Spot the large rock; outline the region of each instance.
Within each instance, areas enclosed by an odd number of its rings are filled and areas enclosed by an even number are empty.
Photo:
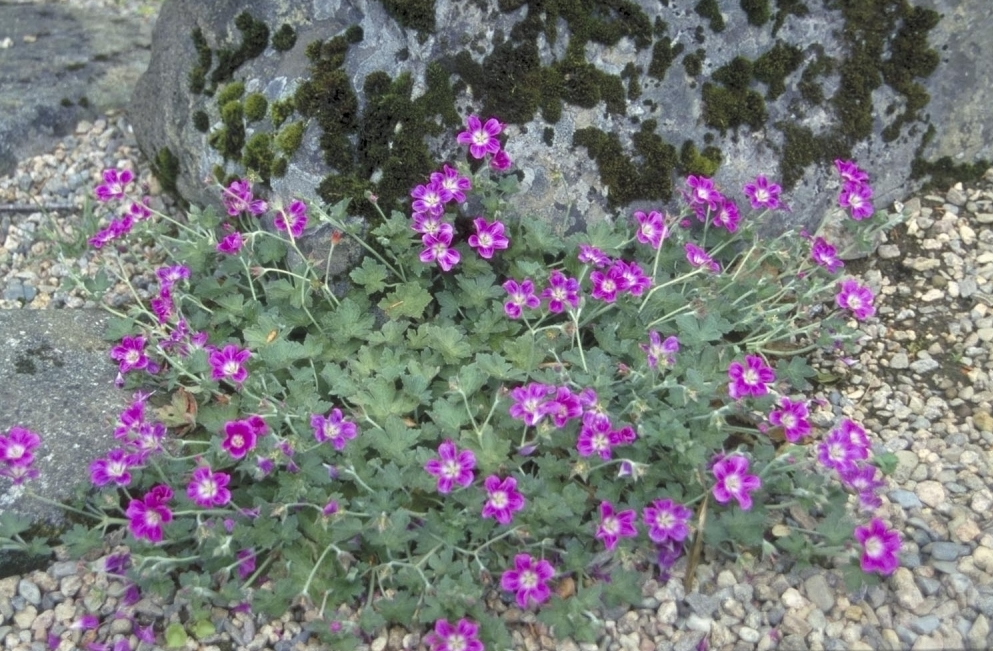
[[[41,153],[56,139],[66,135],[80,120],[92,118],[109,110],[125,108],[137,80],[149,64],[151,41],[151,19],[126,17],[102,8],[82,8],[51,4],[0,2],[0,162],[0,176],[10,173],[20,159]]]
[[[356,199],[355,210],[367,210],[361,195],[371,189],[386,202],[400,198],[440,161],[466,156],[452,145],[465,114],[493,115],[509,124],[506,148],[516,162],[525,190],[514,203],[525,213],[541,215],[563,231],[635,207],[658,206],[678,198],[681,175],[714,172],[717,183],[734,195],[759,172],[784,182],[792,212],[774,214],[773,225],[798,224],[814,231],[833,205],[839,184],[830,163],[835,158],[853,158],[871,173],[878,208],[917,189],[932,160],[965,164],[993,157],[993,113],[988,110],[993,77],[993,7],[988,0],[885,0],[781,2],[614,0],[539,1],[535,0],[422,1],[378,0],[166,0],[155,29],[151,65],[136,89],[131,115],[139,144],[190,202],[216,203],[217,191],[204,180],[244,173],[246,164],[269,182],[273,198]],[[302,145],[294,150],[294,129],[303,129]]]
[[[0,514],[9,510],[31,517],[35,524],[62,525],[64,513],[61,509],[34,499],[25,493],[25,487],[49,500],[59,501],[71,498],[78,486],[89,482],[88,464],[117,445],[113,432],[119,414],[127,405],[129,394],[113,387],[117,369],[108,356],[109,344],[100,337],[110,315],[97,310],[0,310],[0,433],[6,434],[12,426],[21,426],[42,436],[42,444],[35,452],[35,465],[41,475],[24,486],[12,486],[8,479],[0,478]]]

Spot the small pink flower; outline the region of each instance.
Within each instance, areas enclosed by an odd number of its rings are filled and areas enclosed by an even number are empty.
[[[465,192],[471,189],[471,180],[467,177],[462,176],[457,170],[445,164],[441,172],[432,173],[429,178],[431,182],[439,183],[444,190],[447,190],[450,200],[460,204],[466,201]]]
[[[472,483],[474,476],[472,471],[475,467],[476,461],[475,457],[471,450],[457,450],[455,443],[449,439],[439,445],[438,450],[439,457],[428,461],[424,467],[428,473],[437,477],[437,490],[441,493],[450,493],[455,484],[465,487]]]
[[[872,203],[873,192],[871,187],[866,183],[861,183],[849,181],[843,185],[838,197],[838,203],[840,207],[849,209],[852,218],[858,221],[872,216],[874,209]]]
[[[224,428],[225,439],[222,442],[222,448],[228,452],[235,459],[241,459],[256,446],[257,438],[256,429],[252,427],[247,420],[237,420],[225,423]]]
[[[679,342],[677,337],[673,335],[668,337],[663,341],[660,334],[656,331],[649,331],[649,344],[640,344],[640,348],[646,353],[648,366],[653,369],[657,368],[660,359],[664,359],[670,366],[675,364],[675,354],[679,349]]]
[[[171,510],[164,504],[172,498],[172,491],[166,485],[158,485],[149,491],[143,499],[132,499],[125,513],[129,519],[129,529],[136,538],[144,538],[154,543],[162,540],[162,526],[174,519]]]
[[[836,301],[839,308],[848,309],[856,319],[863,320],[875,315],[875,309],[873,305],[874,295],[868,287],[861,285],[854,279],[846,279],[840,283]]]
[[[730,380],[728,390],[730,397],[736,400],[748,395],[757,397],[768,394],[768,386],[775,381],[775,373],[760,356],[746,354],[744,366],[739,361],[734,361],[729,365],[728,374]]]
[[[110,353],[111,358],[119,362],[119,372],[125,374],[133,370],[139,370],[146,369],[150,363],[145,351],[146,340],[142,335],[133,336],[125,335],[119,344],[112,349]]]
[[[733,200],[722,197],[717,209],[713,214],[713,222],[715,226],[721,227],[732,233],[737,231],[741,218],[739,210]]]
[[[864,547],[860,560],[861,567],[864,572],[875,572],[885,575],[892,574],[897,568],[899,564],[898,554],[901,547],[901,541],[899,531],[888,529],[882,520],[875,518],[866,526],[856,527],[854,534],[856,539]]]
[[[108,169],[103,172],[103,182],[94,188],[95,195],[98,200],[102,202],[118,199],[123,199],[125,195],[125,188],[133,179],[132,171],[126,170]]]
[[[611,263],[611,258],[598,248],[587,244],[580,244],[577,259],[584,264],[591,264],[598,268],[605,267]]]
[[[783,428],[784,436],[789,442],[794,443],[810,433],[811,427],[808,419],[808,409],[805,401],[794,402],[788,398],[784,397],[780,399],[779,408],[770,412],[769,420],[772,425]]]
[[[440,619],[435,622],[434,631],[424,636],[424,643],[429,645],[429,651],[484,651],[484,644],[477,639],[478,625],[470,620],[463,618],[455,624],[451,624],[445,619]]]
[[[606,460],[611,458],[613,444],[612,437],[613,432],[609,417],[605,414],[588,410],[583,416],[582,424],[577,439],[577,450],[580,456],[587,457],[595,454]]]
[[[296,238],[300,237],[306,227],[308,218],[306,204],[300,200],[293,200],[289,207],[284,210],[277,211],[274,221],[274,226],[279,230],[284,231],[288,231],[292,237]]]
[[[613,550],[621,538],[637,536],[637,530],[634,524],[636,517],[636,512],[632,509],[615,513],[613,505],[607,501],[602,501],[599,507],[600,518],[595,535],[596,539],[603,541],[607,550]]]
[[[757,476],[748,474],[749,462],[747,458],[742,455],[731,455],[725,457],[714,464],[712,470],[716,481],[712,491],[714,498],[723,505],[734,498],[743,510],[749,510],[752,505],[751,493],[761,487],[761,479]]]
[[[220,253],[227,255],[233,255],[239,252],[243,245],[242,233],[238,231],[234,231],[223,237],[216,246],[216,250]]]
[[[224,506],[231,500],[231,492],[227,487],[230,482],[230,475],[223,472],[214,472],[207,466],[200,466],[194,471],[190,482],[187,487],[187,496],[200,507],[208,508]]]
[[[702,248],[690,242],[684,244],[687,261],[694,267],[708,267],[712,272],[716,273],[720,271],[720,265],[709,256]]]
[[[859,168],[853,161],[844,161],[837,158],[834,162],[834,166],[844,181],[849,182],[861,183],[868,182],[869,177],[867,173]]]
[[[744,193],[749,200],[753,209],[768,209],[772,210],[777,209],[780,205],[779,197],[781,192],[781,187],[777,184],[769,182],[767,178],[763,175],[758,175],[754,182],[744,185]]]
[[[509,240],[504,234],[504,224],[497,220],[491,223],[479,216],[473,222],[476,232],[468,237],[470,247],[475,248],[478,254],[485,259],[491,259],[495,250],[508,248]]]
[[[39,435],[27,429],[17,426],[13,426],[8,431],[7,435],[0,435],[0,465],[26,467],[31,465],[33,461],[33,451],[40,445],[41,439]]]
[[[222,196],[228,215],[237,216],[246,212],[256,216],[265,212],[269,208],[265,201],[254,199],[250,183],[246,180],[235,180],[227,187],[223,189]]]
[[[457,143],[469,145],[469,151],[471,156],[476,159],[481,159],[488,155],[496,155],[502,148],[497,137],[503,130],[503,126],[496,118],[489,118],[484,125],[476,115],[469,115],[466,120],[466,131],[457,134]]]
[[[503,172],[509,170],[513,163],[511,159],[505,150],[501,149],[492,156],[489,162],[491,168],[496,171]]]
[[[836,273],[840,268],[844,266],[842,261],[837,256],[836,248],[829,243],[822,237],[816,237],[813,241],[811,247],[811,258],[819,265],[823,267],[830,273]]]
[[[354,439],[357,434],[357,426],[352,422],[344,418],[341,409],[335,408],[326,416],[315,414],[311,416],[311,425],[313,429],[315,438],[320,443],[330,441],[335,449],[339,451],[343,450],[348,440]]]
[[[540,307],[540,300],[534,291],[534,285],[530,278],[526,278],[520,283],[512,279],[505,281],[502,286],[508,292],[508,299],[504,304],[504,310],[506,315],[512,319],[517,319],[521,317],[523,308],[534,309]]]
[[[638,223],[638,229],[636,235],[637,240],[642,243],[649,245],[655,249],[660,248],[662,241],[668,236],[669,232],[662,214],[657,211],[651,211],[647,213],[640,211],[635,211],[634,216]]]
[[[450,271],[461,259],[460,253],[451,247],[453,232],[450,224],[441,224],[449,228],[443,228],[436,234],[426,234],[421,237],[424,248],[419,257],[420,261],[426,264],[435,261],[444,272]]]
[[[238,348],[235,344],[228,344],[221,350],[213,349],[210,353],[208,359],[211,369],[211,377],[215,380],[222,380],[226,379],[240,385],[247,379],[248,373],[245,364],[251,355],[250,350]]]
[[[669,540],[679,542],[683,541],[689,534],[688,522],[693,513],[685,506],[668,499],[657,499],[651,505],[643,509],[643,520],[648,529],[649,538],[656,543],[663,543]]]
[[[507,477],[502,480],[496,475],[491,475],[484,480],[484,487],[487,493],[487,497],[482,510],[482,518],[494,518],[499,524],[508,525],[512,520],[514,513],[523,509],[525,505],[525,500],[523,496],[516,488],[516,479],[512,477]]]
[[[546,583],[555,576],[554,568],[548,561],[535,559],[527,554],[517,554],[514,560],[514,568],[503,573],[501,577],[501,588],[505,590],[515,592],[516,602],[520,608],[525,609],[529,607],[532,602],[537,605],[547,600],[551,593]]]
[[[542,291],[539,298],[548,299],[548,310],[554,313],[563,312],[567,303],[574,308],[579,306],[579,283],[577,279],[567,277],[557,269],[552,271],[549,281],[549,286]]]
[[[711,179],[706,177],[690,175],[686,178],[686,183],[689,188],[687,198],[692,206],[705,207],[711,210],[716,209],[721,195],[714,187]]]
[[[522,420],[528,428],[534,426],[545,416],[544,403],[549,395],[556,392],[555,387],[539,383],[532,382],[525,386],[518,387],[512,390],[510,394],[514,402],[509,409],[509,414],[512,418]]]
[[[444,203],[451,201],[452,195],[441,183],[432,181],[427,184],[417,186],[412,189],[410,195],[414,200],[411,205],[412,209],[415,213],[423,213],[436,216],[440,216],[444,211]]]

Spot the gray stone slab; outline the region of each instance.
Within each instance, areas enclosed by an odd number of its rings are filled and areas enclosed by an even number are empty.
[[[115,388],[116,368],[108,354],[109,344],[101,338],[108,315],[97,310],[0,310],[0,432],[5,434],[11,426],[22,426],[42,436],[42,444],[35,452],[35,464],[41,475],[22,486],[12,486],[10,480],[0,477],[0,513],[10,510],[32,517],[36,523],[60,524],[63,520],[62,510],[37,501],[25,493],[25,487],[51,500],[68,499],[81,482],[88,481],[88,465],[115,445],[113,434],[114,424],[130,398],[129,393]]]
[[[146,68],[150,57],[151,19],[123,16],[116,12],[96,7],[84,8],[50,4],[11,4],[0,2],[0,99],[0,175],[10,173],[19,159],[40,153],[56,139],[65,135],[82,119],[91,119],[106,111],[125,107],[135,83]]]

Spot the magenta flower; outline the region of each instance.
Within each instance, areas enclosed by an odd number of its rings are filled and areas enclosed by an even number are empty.
[[[162,267],[156,269],[156,275],[161,283],[162,287],[171,287],[181,280],[190,278],[190,269],[184,265],[174,265]]]
[[[721,195],[714,187],[712,180],[706,177],[690,175],[686,178],[686,183],[689,188],[689,192],[686,197],[692,206],[705,206],[711,210],[716,209]]]
[[[451,194],[441,183],[432,181],[427,184],[417,185],[411,190],[410,195],[414,200],[411,205],[413,212],[439,216],[444,212],[444,204],[452,199]]]
[[[205,508],[220,507],[228,503],[231,498],[231,492],[227,487],[230,482],[230,475],[223,472],[213,472],[209,466],[200,466],[193,472],[191,480],[187,487],[187,495],[189,499],[199,506]]]
[[[94,190],[96,198],[102,202],[124,198],[125,194],[125,188],[133,179],[133,175],[131,171],[127,170],[107,169],[102,173],[103,183],[95,186]]]
[[[813,241],[811,247],[811,257],[815,263],[823,267],[830,273],[836,273],[840,268],[844,266],[842,261],[838,258],[836,249],[822,237],[816,237]]]
[[[633,296],[641,296],[651,285],[651,278],[645,274],[638,263],[634,261],[626,262],[622,260],[618,260],[611,266],[616,266],[619,270],[624,281],[620,286]]]
[[[238,231],[234,231],[223,237],[216,246],[217,252],[227,255],[233,255],[239,252],[243,245],[242,234]]]
[[[657,368],[660,359],[665,359],[666,363],[670,365],[675,364],[675,354],[679,349],[679,342],[677,337],[673,335],[668,337],[663,341],[659,333],[653,330],[649,332],[649,344],[640,344],[640,348],[646,353],[648,366],[653,369]]]
[[[660,248],[662,241],[668,236],[669,232],[662,214],[657,211],[652,211],[647,214],[641,211],[635,211],[634,216],[638,223],[638,229],[636,235],[637,240],[642,243],[650,245],[654,249]]]
[[[736,400],[749,394],[756,397],[768,394],[768,385],[775,382],[775,373],[760,356],[746,355],[744,365],[737,361],[733,361],[729,366],[728,375],[730,380],[728,390],[730,397]]]
[[[687,261],[694,267],[708,267],[712,272],[716,273],[720,271],[720,265],[716,262],[700,247],[693,243],[688,242],[684,244]]]
[[[634,524],[636,517],[636,512],[632,509],[615,513],[613,505],[607,501],[602,501],[599,507],[600,519],[596,529],[595,538],[603,541],[607,550],[614,550],[620,538],[637,536],[637,530]]]
[[[161,287],[158,295],[150,301],[150,306],[157,319],[160,324],[167,323],[175,311],[175,306],[172,300],[171,293],[171,288],[167,287]]]
[[[544,289],[540,295],[541,299],[548,299],[548,309],[555,314],[564,311],[566,302],[574,308],[579,306],[579,281],[574,278],[568,278],[558,270],[553,270],[549,279],[549,286]]]
[[[863,183],[868,182],[869,178],[867,173],[859,168],[853,161],[843,161],[837,158],[834,162],[834,166],[844,181],[848,182]]]
[[[586,457],[596,454],[605,460],[610,458],[612,453],[612,429],[609,416],[599,412],[589,411],[584,414],[577,440],[577,450],[581,457]]]
[[[137,221],[143,221],[147,219],[151,216],[151,211],[148,205],[149,198],[145,197],[139,202],[132,202],[128,208],[128,216]]]
[[[330,441],[335,449],[339,451],[343,450],[348,440],[354,439],[357,435],[357,426],[352,422],[344,418],[341,409],[333,408],[327,417],[316,414],[312,415],[311,422],[315,438],[320,443]]]
[[[467,239],[470,247],[475,248],[481,257],[488,259],[492,257],[495,250],[508,248],[509,240],[504,234],[504,224],[497,220],[491,223],[480,217],[476,217],[473,222],[476,232]]]
[[[781,192],[781,187],[777,184],[769,182],[767,178],[763,175],[758,175],[754,182],[746,184],[743,189],[744,193],[749,200],[753,209],[768,209],[773,210],[780,207],[779,197]]]
[[[256,216],[265,212],[269,208],[265,201],[254,199],[250,183],[246,180],[235,180],[227,188],[223,188],[222,199],[227,211],[230,216],[237,216],[246,212]]]
[[[236,557],[239,561],[237,568],[238,577],[242,580],[246,579],[256,570],[256,556],[253,549],[244,549],[237,552]]]
[[[459,620],[457,624],[451,624],[445,619],[440,619],[435,622],[434,631],[424,636],[424,643],[429,646],[429,651],[484,651],[484,644],[477,639],[478,624],[464,618]]]
[[[749,466],[749,460],[743,455],[736,454],[727,456],[713,464],[712,469],[716,482],[711,492],[717,501],[723,504],[734,498],[743,510],[749,510],[752,505],[751,493],[761,487],[761,479],[757,476],[748,474]]]
[[[510,394],[514,402],[509,409],[509,415],[515,419],[522,420],[526,426],[534,426],[545,416],[544,405],[547,396],[556,392],[555,387],[533,382],[527,385],[513,389]]]
[[[875,466],[866,463],[849,466],[839,471],[839,478],[844,485],[858,494],[860,508],[866,511],[871,511],[881,506],[881,500],[875,491],[886,486],[885,480],[877,478],[880,473],[879,469]]]
[[[293,200],[287,209],[277,211],[274,220],[274,226],[279,230],[289,232],[291,236],[295,238],[300,237],[306,227],[308,219],[306,204],[300,200]]]
[[[580,244],[577,259],[584,264],[591,264],[598,268],[605,267],[611,263],[609,256],[599,249],[588,244]]]
[[[121,448],[116,448],[109,451],[106,457],[97,459],[91,463],[89,467],[92,484],[97,487],[101,487],[111,483],[121,486],[128,486],[131,481],[130,469],[139,466],[142,461],[140,455],[129,453]]]
[[[871,445],[868,436],[865,430],[862,426],[848,418],[844,418],[841,422],[838,428],[842,435],[847,438],[854,447],[864,451],[867,457]]]
[[[567,387],[563,386],[555,388],[555,395],[544,402],[540,407],[542,414],[550,416],[555,426],[561,428],[571,419],[580,417],[583,412],[583,407],[579,397],[571,392]]]
[[[868,287],[861,285],[854,279],[846,279],[840,283],[836,301],[839,308],[848,309],[856,319],[862,320],[875,315],[875,309],[873,305],[874,295]]]
[[[469,115],[466,120],[466,131],[457,134],[457,143],[469,145],[469,151],[471,156],[476,159],[481,159],[488,155],[496,155],[502,148],[497,137],[503,130],[503,126],[496,118],[489,118],[484,125],[476,115]]]
[[[426,264],[435,261],[442,270],[447,272],[459,262],[461,257],[458,251],[450,247],[452,242],[453,230],[450,224],[443,224],[438,233],[422,235],[422,242],[425,247],[419,257],[420,261]]]
[[[485,479],[484,484],[487,495],[481,514],[483,518],[494,518],[499,524],[506,525],[512,521],[513,513],[522,510],[526,504],[523,495],[516,488],[516,479],[509,477],[502,480],[496,475],[491,475]]]
[[[858,462],[868,457],[868,448],[853,443],[850,433],[839,428],[830,431],[818,445],[818,461],[825,467],[836,470],[840,473],[855,467]]]
[[[218,381],[226,379],[240,386],[247,378],[248,374],[245,363],[251,355],[250,350],[238,348],[235,344],[227,344],[222,350],[211,349],[208,359],[211,369],[211,378]]]
[[[713,215],[713,222],[716,226],[724,228],[732,233],[737,231],[741,218],[739,210],[733,200],[722,197],[716,210]]]
[[[534,309],[540,307],[540,300],[534,291],[534,285],[530,278],[526,278],[520,283],[512,279],[505,281],[502,286],[508,292],[508,299],[504,304],[504,309],[505,313],[509,318],[514,319],[520,318],[523,308]]]
[[[69,627],[71,630],[89,630],[97,628],[100,622],[99,617],[93,614],[84,614],[75,620]]]
[[[551,593],[546,583],[554,576],[554,568],[547,560],[535,560],[528,554],[517,554],[514,560],[514,569],[504,571],[501,577],[501,588],[516,593],[516,602],[520,608],[527,609],[532,601],[537,605],[547,600]]]
[[[442,188],[448,192],[449,200],[460,204],[466,201],[465,192],[471,189],[471,180],[467,177],[462,176],[457,170],[445,164],[442,171],[432,173],[429,178],[431,182],[440,184]]]
[[[668,499],[657,499],[649,506],[644,508],[642,514],[644,523],[648,529],[649,538],[657,544],[669,541],[682,542],[689,534],[688,522],[693,512],[685,506]]]
[[[856,527],[854,533],[856,540],[864,547],[860,560],[861,569],[865,572],[877,572],[884,575],[892,574],[897,568],[899,564],[898,556],[901,546],[901,539],[899,531],[888,529],[882,520],[875,518],[866,526]]]
[[[784,397],[780,399],[779,408],[770,412],[769,420],[772,425],[783,428],[785,438],[793,444],[810,433],[811,427],[808,419],[808,407],[805,401],[794,402],[788,398]]]
[[[227,451],[235,459],[241,459],[250,451],[255,447],[258,437],[257,430],[246,420],[227,421],[224,426],[224,431],[225,437],[222,443],[222,448]]]
[[[447,230],[452,229],[451,224],[443,223],[440,215],[433,215],[426,213],[414,213],[412,217],[411,229],[423,235],[440,233],[443,229]]]
[[[33,453],[41,443],[41,437],[32,431],[18,426],[12,426],[6,435],[0,435],[0,464],[9,467],[29,467],[34,460]]]
[[[623,275],[623,271],[622,267],[615,263],[605,272],[598,269],[593,271],[590,275],[590,279],[593,286],[592,297],[610,304],[616,300],[617,292],[627,288],[627,282]]]
[[[512,160],[505,150],[502,149],[497,152],[490,158],[489,165],[494,171],[503,172],[509,170],[513,163]]]
[[[838,196],[838,203],[840,207],[847,208],[850,212],[852,218],[856,220],[861,220],[872,216],[874,209],[872,203],[873,192],[871,187],[865,183],[860,183],[851,181],[847,181],[843,186]]]
[[[131,499],[126,514],[129,519],[129,529],[136,538],[144,538],[154,543],[161,541],[162,537],[162,526],[172,520],[172,511],[164,504],[172,498],[172,491],[167,485],[157,485],[150,490],[143,499]]]
[[[447,440],[439,445],[438,452],[439,458],[428,460],[424,467],[429,474],[437,477],[437,489],[440,493],[448,494],[456,483],[464,487],[472,483],[474,476],[472,471],[475,467],[476,463],[475,457],[471,450],[458,451],[455,444],[452,440]]]
[[[119,362],[119,371],[122,375],[133,370],[139,370],[146,369],[149,364],[149,359],[145,353],[146,340],[142,335],[130,336],[126,335],[118,345],[113,348],[110,353],[111,358]]]

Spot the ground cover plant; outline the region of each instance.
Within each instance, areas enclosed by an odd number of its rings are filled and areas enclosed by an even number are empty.
[[[183,599],[189,618],[161,632],[169,645],[214,632],[210,605],[238,603],[277,616],[296,604],[318,608],[312,629],[344,650],[388,622],[432,626],[426,640],[432,650],[509,648],[509,632],[484,601],[498,593],[516,608],[536,610],[557,636],[593,639],[604,607],[638,603],[646,572],[668,577],[684,556],[688,586],[699,558],[785,555],[797,563],[835,563],[853,583],[895,570],[900,536],[873,514],[891,457],[873,454],[863,426],[846,418],[818,428],[808,394],[815,375],[805,357],[818,348],[845,357],[859,333],[856,322],[875,313],[871,289],[846,276],[835,246],[822,237],[789,231],[770,239],[756,233],[763,212],[790,209],[778,185],[760,175],[736,198],[699,175],[685,179],[682,212],[638,211],[563,238],[539,218],[514,211],[517,182],[500,121],[470,116],[456,140],[466,146],[465,160],[444,163],[412,191],[406,213],[392,210],[373,225],[349,218],[348,202],[322,207],[290,197],[261,197],[245,178],[218,188],[225,212],[194,208],[184,222],[150,211],[126,170],[106,170],[96,199],[123,210],[89,240],[95,247],[124,247],[148,237],[164,242],[175,260],[159,269],[156,296],[117,313],[108,334],[121,385],[134,393],[114,432],[121,444],[89,467],[93,493],[71,508],[84,520],[61,538],[77,554],[100,545],[107,531],[127,529],[127,549],[102,567],[144,593]],[[836,161],[846,228],[862,247],[889,222],[874,214],[868,175],[851,161]],[[44,437],[18,426],[0,437],[0,472],[18,484],[37,476],[32,461]],[[326,273],[344,237],[358,242],[366,254],[342,282]],[[317,223],[332,226],[329,259],[307,259],[297,241]],[[0,534],[15,547],[26,524],[6,517]],[[110,283],[100,278],[79,281],[97,295]]]

